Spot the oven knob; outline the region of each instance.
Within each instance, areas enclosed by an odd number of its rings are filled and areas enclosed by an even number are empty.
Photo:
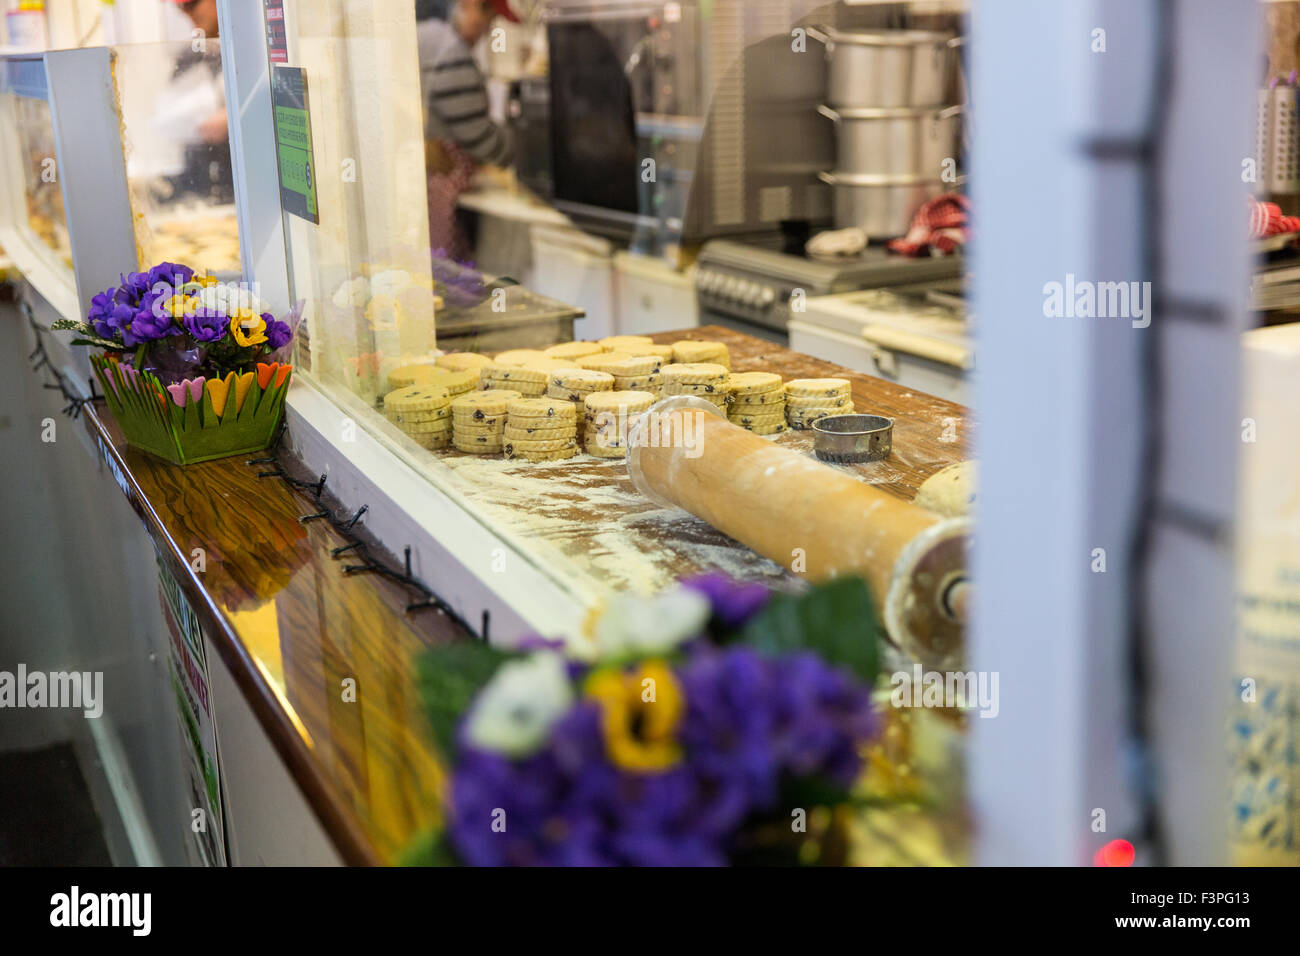
[[[724,281],[722,292],[725,297],[732,300],[736,300],[740,297],[741,289],[741,280],[734,278],[729,278]]]
[[[765,309],[771,308],[775,301],[776,297],[775,292],[769,287],[762,287],[759,293],[758,300],[758,304],[760,308]]]

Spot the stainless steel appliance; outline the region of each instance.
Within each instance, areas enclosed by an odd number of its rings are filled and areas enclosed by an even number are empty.
[[[835,123],[838,165],[838,172],[871,175],[925,175],[939,180],[946,161],[955,160],[959,151],[958,126],[963,106],[949,106],[865,108],[834,108],[823,105],[818,110]]]
[[[829,103],[818,110],[836,124],[836,161],[833,169],[824,169],[819,178],[834,189],[834,218],[837,228],[860,227],[871,239],[904,235],[918,207],[959,183],[959,124],[963,107],[949,104],[953,95],[953,68],[960,39],[947,32],[902,29],[852,30],[831,28],[819,37],[826,43]]]
[[[554,204],[586,229],[640,245],[696,244],[714,236],[774,230],[782,220],[830,221],[830,191],[816,176],[834,163],[833,127],[815,108],[825,100],[826,67],[817,50],[793,50],[791,31],[802,15],[820,6],[813,0],[685,0],[665,3],[639,0],[551,0],[544,13],[549,47]],[[818,22],[826,11],[833,18],[833,5],[821,5]]]
[[[554,186],[550,121],[550,91],[548,77],[523,77],[511,83],[508,107],[508,118],[516,143],[515,168],[519,181],[541,198],[548,200],[554,196]]]
[[[697,263],[696,282],[701,324],[719,324],[784,344],[788,340],[787,323],[805,311],[808,298],[863,289],[932,283],[958,289],[965,262],[961,257],[911,258],[888,254],[883,247],[870,247],[857,257],[841,261],[816,260],[803,255],[801,237],[774,236],[750,241],[718,239],[704,245]]]
[[[549,53],[550,139],[555,205],[587,230],[625,240],[637,236],[651,242],[680,228],[700,133],[704,99],[700,75],[702,13],[694,0],[667,3],[642,0],[553,0],[544,11]]]
[[[822,180],[834,187],[834,220],[837,228],[859,227],[870,238],[896,237],[905,234],[918,208],[927,201],[936,197],[944,191],[946,185],[937,178],[927,178],[915,175],[871,175],[836,172],[821,174]]]
[[[908,107],[929,106],[946,101],[953,68],[954,51],[961,41],[947,33],[917,30],[846,30],[831,28],[825,32],[815,31],[814,36],[826,44],[829,78],[829,102],[838,108],[869,107]]]

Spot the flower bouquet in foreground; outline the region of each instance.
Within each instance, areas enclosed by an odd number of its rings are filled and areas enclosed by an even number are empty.
[[[280,422],[292,367],[285,363],[297,318],[291,314],[288,322],[276,320],[251,293],[235,284],[227,285],[178,263],[163,263],[149,270],[123,275],[119,285],[94,296],[85,322],[61,320],[51,328],[79,333],[71,342],[104,350],[90,359],[108,405],[129,443],[175,463],[186,464],[264,449],[271,441]]]
[[[869,692],[878,668],[881,634],[868,589],[860,579],[842,579],[797,595],[771,594],[761,585],[739,585],[713,574],[653,598],[619,596],[574,640],[530,639],[508,652],[477,643],[435,649],[421,661],[421,693],[438,743],[450,766],[441,832],[424,837],[407,855],[407,863],[491,865],[686,865],[844,863],[845,843],[825,821],[843,813],[863,769],[863,753],[880,726]]]

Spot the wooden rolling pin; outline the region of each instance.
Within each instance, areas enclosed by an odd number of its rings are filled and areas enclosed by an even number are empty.
[[[937,666],[959,662],[967,585],[964,557],[967,520],[944,518],[887,494],[813,458],[765,440],[711,412],[680,408],[656,412],[657,406],[644,416],[642,426],[652,437],[630,441],[629,470],[636,485],[649,497],[681,507],[761,554],[816,582],[851,573],[864,575],[875,594],[892,641],[924,662]]]

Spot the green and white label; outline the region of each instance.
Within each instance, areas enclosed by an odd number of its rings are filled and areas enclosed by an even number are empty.
[[[318,224],[319,218],[306,77],[302,69],[276,65],[273,71],[272,89],[278,161],[278,170],[282,208],[287,212]]]

